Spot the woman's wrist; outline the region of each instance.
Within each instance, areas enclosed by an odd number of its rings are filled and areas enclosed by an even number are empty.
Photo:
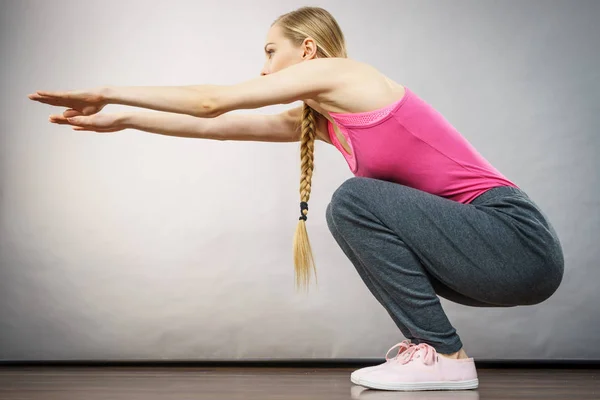
[[[107,104],[112,104],[117,103],[116,92],[117,92],[117,88],[113,86],[102,86],[97,89],[99,94],[104,102]]]

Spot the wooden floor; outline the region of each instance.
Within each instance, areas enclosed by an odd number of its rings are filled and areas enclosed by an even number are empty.
[[[542,399],[549,400],[558,399],[581,400],[600,399],[599,369],[478,369],[480,385],[478,390],[450,391],[396,392],[365,389],[350,382],[349,375],[355,368],[319,368],[215,367],[211,368],[191,367],[42,367],[0,367],[0,400],[69,400],[73,399],[92,400],[118,400],[122,399],[167,400],[239,400],[336,400],[340,399],[385,400],[396,399],[409,400]]]

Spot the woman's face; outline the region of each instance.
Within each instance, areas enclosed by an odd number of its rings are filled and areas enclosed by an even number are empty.
[[[283,36],[278,25],[274,25],[269,30],[266,41],[265,50],[266,61],[261,72],[261,76],[273,73],[300,62],[316,57],[316,46],[314,40],[309,37],[299,46],[293,45],[291,41]]]

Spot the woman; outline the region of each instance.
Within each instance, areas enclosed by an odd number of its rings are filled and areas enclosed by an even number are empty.
[[[333,195],[325,216],[331,232],[373,295],[384,307],[407,339],[397,345],[398,352],[381,365],[356,370],[351,376],[352,382],[366,387],[393,390],[472,389],[479,386],[473,358],[468,358],[461,341],[442,308],[438,295],[460,304],[478,307],[507,307],[537,304],[551,297],[562,281],[564,262],[560,242],[551,224],[529,196],[493,167],[435,110],[408,88],[396,83],[372,67],[347,58],[344,37],[335,19],[320,7],[304,7],[277,18],[268,32],[265,50],[267,59],[260,77],[232,86],[206,85],[178,87],[103,87],[84,91],[38,92],[29,96],[32,100],[69,108],[61,115],[51,115],[50,122],[72,125],[74,129],[108,133],[130,128],[166,135],[224,140],[242,140],[301,143],[301,211],[295,243],[296,280],[305,286],[314,267],[305,228],[311,184],[315,138],[334,145],[342,152],[355,176],[342,184]],[[231,110],[257,108],[274,104],[286,104],[301,100],[303,105],[277,115],[250,115],[226,114]],[[169,113],[97,113],[108,103],[143,107]]]

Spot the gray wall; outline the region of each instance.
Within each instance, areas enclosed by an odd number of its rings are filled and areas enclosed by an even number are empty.
[[[151,4],[145,1],[13,1],[2,1],[1,20],[0,253],[0,360],[135,359],[211,360],[317,358],[376,358],[404,338],[364,285],[327,230],[324,213],[333,191],[351,175],[342,155],[332,146],[317,142],[314,183],[308,227],[317,262],[319,286],[308,295],[296,294],[293,285],[292,239],[298,215],[299,153],[297,144],[225,142],[167,137],[130,130],[111,135],[97,135],[47,123],[47,116],[61,110],[31,101],[25,96],[36,90],[72,89],[106,85],[170,85],[238,83],[258,75],[264,59],[262,50],[269,25],[278,15],[306,4],[301,1],[173,1]],[[330,10],[344,29],[351,57],[370,63],[414,91],[441,111],[493,164],[530,194],[551,218],[565,247],[566,271],[563,284],[553,297],[540,305],[505,309],[475,309],[441,300],[471,356],[481,359],[599,359],[599,192],[600,63],[599,1],[385,1],[355,2],[333,0],[310,3]],[[291,106],[277,105],[243,113],[276,112]],[[110,105],[106,113],[128,109]]]

